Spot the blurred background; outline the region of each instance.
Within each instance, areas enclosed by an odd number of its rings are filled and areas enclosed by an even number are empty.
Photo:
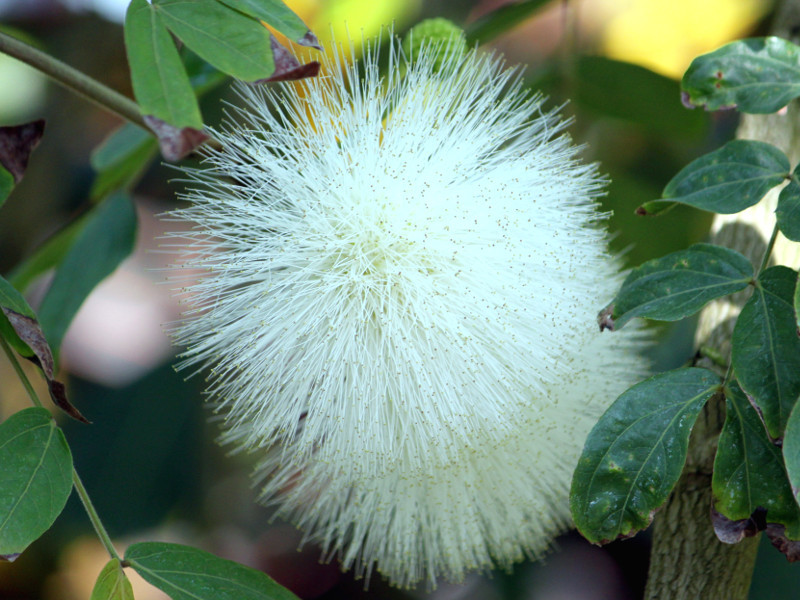
[[[155,161],[135,191],[140,224],[136,253],[90,296],[70,329],[62,350],[62,369],[73,401],[95,424],[88,426],[62,420],[79,472],[119,548],[141,539],[186,542],[264,570],[303,598],[543,600],[635,599],[641,597],[647,570],[649,533],[600,549],[572,534],[561,537],[544,564],[520,564],[510,573],[471,576],[463,585],[444,585],[432,593],[393,590],[375,576],[367,588],[333,564],[319,564],[319,550],[309,545],[298,551],[300,534],[288,524],[270,521],[270,512],[254,503],[247,456],[230,456],[214,442],[220,430],[203,402],[203,376],[188,379],[174,371],[175,354],[163,329],[181,314],[163,270],[171,258],[157,250],[166,225],[156,216],[174,205],[176,172]],[[611,180],[604,206],[612,212],[613,245],[631,266],[704,239],[711,217],[683,206],[656,220],[634,216],[634,207],[659,196],[666,182],[691,160],[733,137],[738,118],[734,112],[711,114],[686,109],[680,104],[678,81],[693,57],[734,39],[767,32],[774,6],[767,0],[576,0],[550,3],[490,45],[512,64],[522,64],[527,85],[544,93],[574,119],[571,133],[590,161],[599,161]],[[56,86],[25,65],[0,54],[0,126],[45,117],[48,128],[25,177],[0,212],[0,273],[5,273],[86,208],[94,174],[88,161],[92,150],[120,124],[117,119]],[[123,44],[122,21],[129,0],[0,0],[0,28],[28,41],[127,95],[132,95]],[[88,600],[96,577],[107,558],[74,496],[54,527],[12,564],[0,563],[0,599]],[[442,16],[464,26],[506,2],[499,0],[289,0],[289,4],[324,41],[348,29],[355,38],[370,37],[391,23],[399,35],[423,18]],[[800,587],[800,566],[791,566],[765,542],[751,589],[752,600],[796,598]],[[657,370],[680,366],[692,353],[692,322],[656,329],[662,342],[652,351]],[[0,358],[0,420],[28,405],[24,392],[4,358]],[[226,85],[203,98],[205,120],[214,126],[221,119],[221,100],[231,97]],[[136,600],[165,599],[156,589],[134,580]],[[31,304],[47,284],[46,277],[31,288]]]

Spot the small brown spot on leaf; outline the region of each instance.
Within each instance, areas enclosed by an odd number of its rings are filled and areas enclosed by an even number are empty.
[[[13,175],[15,183],[19,183],[26,170],[30,155],[40,141],[44,131],[45,121],[40,119],[32,122],[16,126],[10,126],[0,127],[0,164]]]
[[[144,120],[148,126],[157,136],[161,152],[165,159],[172,162],[177,162],[192,152],[210,137],[203,131],[188,127],[182,128],[177,128],[151,115],[144,115]]]
[[[636,215],[641,216],[648,216],[649,214],[646,209],[642,206],[638,206],[634,211]]]
[[[786,556],[788,562],[795,562],[800,560],[800,541],[790,540],[785,536],[785,526],[780,524],[770,523],[766,528],[766,534],[773,546]]]
[[[722,79],[723,77],[723,75],[721,71],[717,71],[715,75],[717,79]]]
[[[615,324],[612,317],[614,306],[612,303],[598,314],[598,322],[601,332],[607,329],[610,331],[615,331]]]
[[[759,532],[767,528],[766,515],[767,511],[762,507],[757,507],[748,519],[734,520],[729,519],[711,507],[711,518],[715,533],[718,539],[722,542],[728,544],[734,544],[740,542],[743,538],[755,536]]]

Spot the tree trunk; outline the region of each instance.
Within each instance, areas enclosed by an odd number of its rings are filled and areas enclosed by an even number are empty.
[[[715,398],[706,405],[692,433],[686,465],[680,480],[666,504],[656,516],[653,534],[653,544],[645,598],[649,600],[743,600],[747,598],[758,546],[758,536],[733,545],[721,543],[714,533],[710,518],[712,502],[711,477],[717,440],[725,417],[724,398]],[[773,191],[758,205],[735,215],[717,215],[712,226],[711,242],[738,250],[759,266],[774,226],[777,192]],[[800,156],[800,111],[794,101],[783,114],[761,116],[743,115],[737,138],[765,141],[783,149],[794,166]],[[711,303],[701,314],[696,339],[697,347],[711,347],[730,361],[730,342],[733,326],[746,297],[747,291]],[[800,0],[786,0],[779,6],[773,29],[776,35],[793,39],[800,30]],[[779,236],[773,251],[771,264],[785,264],[797,268],[800,245],[792,243]],[[720,370],[707,359],[700,359],[697,365]]]

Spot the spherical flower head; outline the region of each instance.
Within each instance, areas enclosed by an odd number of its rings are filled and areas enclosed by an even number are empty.
[[[643,370],[635,334],[600,335],[595,319],[621,282],[596,203],[604,183],[595,166],[582,164],[556,113],[544,111],[542,98],[525,91],[516,73],[491,54],[446,52],[443,69],[435,65],[440,47],[422,45],[411,61],[392,42],[386,74],[379,72],[377,52],[368,49],[362,61],[348,62],[340,46],[328,51],[322,77],[302,82],[302,93],[270,87],[240,87],[244,103],[235,122],[215,134],[223,149],[208,152],[208,169],[187,172],[198,185],[172,217],[196,224],[188,237],[183,265],[204,274],[185,291],[191,305],[175,336],[186,348],[184,365],[211,366],[209,392],[225,419],[224,441],[256,454],[263,501],[296,524],[331,557],[367,576],[374,568],[396,585],[461,579],[468,570],[503,566],[544,553],[554,537],[569,527],[568,489],[585,437],[601,413]]]
[[[446,63],[454,66],[458,64],[468,49],[464,31],[448,19],[440,18],[430,18],[417,24],[408,31],[402,43],[402,49],[405,57],[413,61],[418,52],[425,46],[428,56],[427,60],[432,62],[432,68],[434,72],[441,70],[442,65]],[[447,55],[452,53],[452,57]]]

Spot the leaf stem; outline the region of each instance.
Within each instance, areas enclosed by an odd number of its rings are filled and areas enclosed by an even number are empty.
[[[75,468],[73,466],[73,485],[80,498],[99,539],[112,559],[122,560],[114,548],[113,543],[100,518]]]
[[[111,558],[121,560],[93,504],[74,466],[72,470],[73,485],[81,500],[98,537],[109,554]],[[41,408],[43,405],[14,353],[5,339],[0,336],[0,345],[11,363],[34,405]]]
[[[4,338],[0,335],[0,345],[20,380],[25,388],[28,395],[34,405],[41,408],[44,407],[33,387],[29,379],[23,370],[17,358]]]
[[[761,263],[755,275],[756,281],[760,275],[766,268],[769,262],[770,257],[776,241],[779,230],[777,224],[773,228],[773,230],[764,253]]]
[[[103,108],[145,129],[150,131],[143,119],[138,106],[134,101],[104,85],[74,68],[43,52],[7,34],[0,32],[0,52],[7,54],[37,69],[61,85],[79,94]]]

